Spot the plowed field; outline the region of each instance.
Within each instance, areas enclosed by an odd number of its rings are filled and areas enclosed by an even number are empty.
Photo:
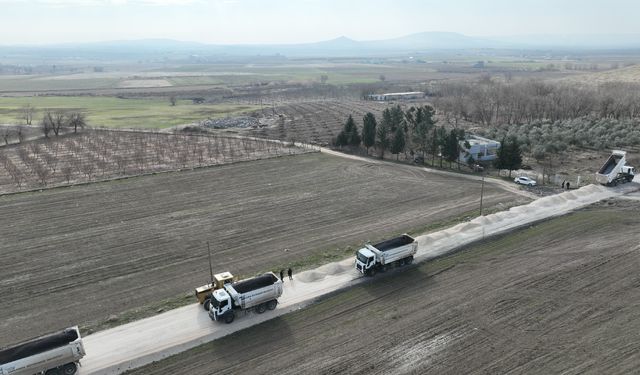
[[[452,255],[404,271],[380,275],[370,282],[333,296],[307,309],[272,320],[135,371],[132,374],[186,373],[199,375],[217,373],[338,374],[623,374],[636,373],[640,359],[640,342],[636,339],[640,325],[640,279],[637,275],[640,257],[640,201],[614,200],[468,247]]]
[[[479,181],[428,173],[413,167],[367,163],[319,154],[309,154],[221,166],[191,171],[158,175],[24,194],[0,196],[0,302],[0,346],[72,325],[104,320],[135,308],[188,292],[208,279],[206,240],[211,242],[215,270],[229,270],[238,275],[248,275],[323,254],[324,250],[381,238],[453,217],[477,208],[480,190]],[[484,191],[485,207],[525,199],[487,183]]]

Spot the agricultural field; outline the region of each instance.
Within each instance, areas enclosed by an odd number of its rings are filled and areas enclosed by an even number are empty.
[[[223,164],[297,154],[314,150],[263,140],[211,135],[207,136],[197,135],[137,132],[107,131],[87,131],[81,133],[36,140],[7,147],[0,147],[0,194],[38,188],[66,185],[167,171]]]
[[[0,346],[78,323],[86,333],[101,325],[117,325],[130,319],[133,313],[152,305],[151,315],[176,305],[194,302],[192,288],[206,283],[208,276],[206,242],[210,240],[215,271],[228,270],[241,277],[289,266],[300,269],[351,256],[354,246],[411,230],[420,232],[437,225],[477,214],[481,187],[478,181],[428,172],[415,167],[363,162],[316,153],[311,153],[108,182],[22,194],[0,196],[0,269],[0,299],[4,302],[0,314]],[[530,200],[487,182],[484,188],[484,207],[496,210]]]
[[[88,125],[92,127],[129,128],[160,129],[199,121],[208,118],[215,118],[240,115],[254,110],[259,107],[246,104],[195,104],[190,100],[177,100],[176,105],[172,106],[168,98],[149,98],[127,99],[114,97],[68,96],[39,96],[35,97],[0,97],[0,124],[21,124],[25,122],[21,118],[21,109],[28,104],[35,108],[34,124],[37,124],[47,110],[54,111],[79,111],[85,114]]]
[[[635,271],[640,260],[640,233],[631,229],[640,226],[640,201],[612,199],[573,213],[469,246],[451,255],[415,266],[410,269],[378,276],[369,282],[329,297],[310,307],[240,331],[218,340],[128,373],[133,375],[183,372],[198,375],[218,372],[298,374],[302,373],[403,374],[427,373],[448,374],[512,373],[517,374],[623,374],[635,372],[640,356],[640,344],[636,338],[640,320],[638,278]]]

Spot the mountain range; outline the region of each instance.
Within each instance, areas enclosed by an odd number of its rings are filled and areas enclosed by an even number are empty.
[[[47,45],[28,45],[0,46],[0,64],[3,57],[37,55],[42,57],[72,55],[79,57],[98,59],[129,58],[188,55],[201,56],[260,56],[317,57],[367,56],[417,54],[435,51],[497,49],[524,50],[585,49],[589,50],[640,49],[640,34],[550,35],[534,35],[502,37],[476,37],[450,32],[423,32],[392,39],[365,41],[357,41],[343,36],[335,39],[312,43],[290,44],[254,44],[232,45],[210,44],[162,39],[154,39]]]

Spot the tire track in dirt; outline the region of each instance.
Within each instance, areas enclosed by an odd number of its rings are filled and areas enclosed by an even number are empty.
[[[469,211],[481,186],[476,182],[465,179],[437,176],[418,169],[376,164],[372,173],[370,164],[318,154],[257,161],[218,167],[18,195],[0,197],[0,266],[3,270],[0,280],[0,298],[5,302],[0,313],[0,346],[56,329],[89,321],[101,320],[129,309],[191,291],[193,287],[205,283],[207,275],[205,242],[211,240],[215,269],[228,269],[239,275],[250,275],[270,265],[296,261],[329,247],[340,247],[421,226]],[[489,205],[512,201],[514,194],[485,186],[485,201]]]

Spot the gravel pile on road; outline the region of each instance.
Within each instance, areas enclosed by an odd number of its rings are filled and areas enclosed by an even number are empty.
[[[262,126],[257,118],[244,116],[245,117],[233,117],[217,119],[207,119],[200,122],[200,125],[207,128],[217,129],[236,128],[258,128]]]

